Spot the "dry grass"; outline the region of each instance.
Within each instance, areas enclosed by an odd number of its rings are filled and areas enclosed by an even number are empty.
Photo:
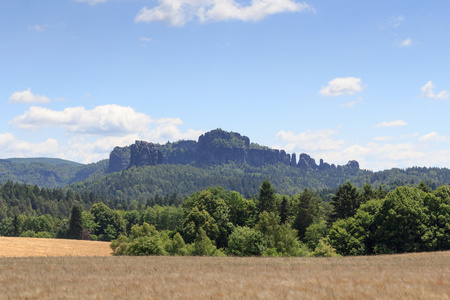
[[[48,257],[0,258],[0,299],[449,299],[450,291],[450,252],[427,253],[389,256],[332,258],[240,258],[188,257]]]
[[[0,237],[0,257],[25,257],[34,256],[32,257],[41,256],[111,256],[110,242],[79,241],[75,240],[52,239],[30,238]]]

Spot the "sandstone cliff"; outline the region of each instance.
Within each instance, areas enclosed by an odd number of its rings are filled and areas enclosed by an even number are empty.
[[[356,170],[360,169],[357,161],[349,161],[347,165],[343,166],[338,166],[328,164],[321,159],[319,165],[316,164],[315,160],[305,153],[300,154],[298,162],[297,162],[295,153],[289,155],[283,150],[271,149],[250,143],[250,139],[235,132],[227,132],[220,129],[216,129],[200,136],[198,142],[189,140],[161,145],[142,141],[137,141],[132,145],[128,147],[117,147],[110,153],[109,168],[109,172],[117,172],[132,166],[140,166],[164,164],[192,164],[192,163],[209,165],[214,164],[223,164],[232,162],[242,164],[246,164],[257,167],[269,164],[274,164],[281,163],[309,171],[350,168]]]

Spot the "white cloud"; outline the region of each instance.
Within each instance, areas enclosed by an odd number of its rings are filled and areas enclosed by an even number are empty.
[[[395,120],[397,121],[393,121],[387,122],[387,121],[374,125],[374,127],[392,127],[405,126],[408,124],[405,121],[401,120]]]
[[[437,94],[434,93],[434,86],[432,81],[428,81],[426,85],[425,85],[421,88],[422,96],[422,97],[426,98],[430,98],[440,100],[444,100],[448,98],[449,97],[449,93],[445,90],[443,90]]]
[[[87,3],[91,5],[94,5],[100,3],[106,2],[108,0],[74,0],[78,2],[83,2]]]
[[[139,39],[141,42],[150,42],[153,40],[151,38],[143,37]]]
[[[289,151],[299,150],[300,151],[307,151],[309,150],[314,151],[335,150],[339,150],[345,142],[341,140],[336,140],[331,137],[337,134],[337,131],[329,129],[324,129],[315,131],[311,130],[297,134],[295,134],[291,131],[286,131],[282,130],[276,134],[276,140],[287,143],[283,148]]]
[[[24,141],[18,138],[12,133],[0,133],[0,151],[3,158],[20,157],[37,157],[41,156],[54,157],[63,157],[64,153],[56,140],[50,138],[40,143],[32,143]]]
[[[439,134],[435,132],[431,132],[427,134],[420,137],[419,140],[421,142],[428,142],[445,141],[449,139],[445,136],[439,135]]]
[[[57,111],[41,107],[32,106],[24,114],[13,119],[12,124],[22,129],[30,130],[34,130],[46,127],[62,127],[68,132],[80,134],[105,135],[112,135],[137,132],[146,131],[151,121],[150,117],[142,113],[139,113],[130,107],[125,107],[112,104],[110,105],[98,106],[91,110],[86,109],[83,107],[68,107],[61,111]]]
[[[350,77],[345,77],[341,78],[336,78],[328,82],[328,84],[326,87],[322,87],[318,94],[325,96],[331,96],[352,95],[362,91],[363,88],[361,84],[362,82],[360,78]]]
[[[151,22],[160,21],[168,23],[171,26],[183,26],[188,22],[196,19],[203,23],[206,22],[214,22],[234,20],[247,21],[258,21],[268,16],[279,13],[290,12],[294,12],[314,11],[314,8],[308,4],[295,2],[294,0],[252,0],[250,5],[243,5],[234,0],[158,0],[159,5],[150,9],[143,7],[136,16],[135,22]]]
[[[50,101],[50,99],[45,96],[37,95],[32,93],[29,87],[27,90],[19,92],[15,92],[10,96],[9,101],[11,103],[46,103]]]
[[[89,109],[82,107],[69,107],[60,111],[34,106],[29,108],[24,114],[13,119],[11,124],[25,130],[38,130],[48,128],[62,128],[67,132],[68,141],[61,145],[55,144],[55,140],[50,139],[39,144],[35,144],[21,141],[11,134],[0,135],[0,153],[5,157],[18,156],[16,155],[31,157],[36,155],[57,157],[87,163],[107,158],[111,150],[116,146],[124,146],[132,144],[136,140],[145,140],[157,143],[163,143],[185,139],[197,139],[204,131],[189,129],[183,131],[179,128],[184,124],[180,118],[171,118],[151,119],[148,115],[137,112],[133,108],[116,105],[104,105]]]
[[[400,47],[408,47],[412,46],[413,42],[411,38],[408,38],[400,42]]]

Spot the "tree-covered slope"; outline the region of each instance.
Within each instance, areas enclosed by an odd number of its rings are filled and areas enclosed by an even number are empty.
[[[266,179],[270,180],[277,192],[281,194],[294,195],[306,188],[314,190],[333,190],[348,180],[357,186],[362,187],[366,182],[371,184],[375,187],[383,186],[385,190],[389,191],[399,186],[409,184],[417,184],[423,181],[434,189],[438,186],[450,183],[450,169],[441,168],[422,168],[394,169],[377,172],[366,170],[355,170],[350,168],[341,170],[313,171],[307,171],[282,164],[253,167],[243,164],[232,163],[220,165],[161,165],[136,167],[81,182],[74,183],[70,187],[79,192],[91,192],[95,194],[127,201],[138,200],[146,200],[157,195],[162,195],[175,193],[186,196],[196,191],[215,186],[221,186],[228,190],[234,190],[246,196],[251,196],[256,194],[262,181]]]
[[[9,180],[14,182],[25,183],[32,185],[36,185],[48,188],[62,187],[74,182],[85,180],[91,176],[95,175],[99,176],[103,174],[108,165],[108,161],[104,160],[96,163],[85,165],[63,160],[46,158],[30,158],[26,159],[0,159],[0,183],[4,183]]]

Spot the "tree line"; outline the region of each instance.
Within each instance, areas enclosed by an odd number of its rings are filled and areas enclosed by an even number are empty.
[[[193,193],[188,197],[181,199],[173,195],[152,198],[147,202],[133,201],[127,209],[120,207],[112,208],[103,202],[94,203],[88,208],[79,202],[74,202],[69,217],[15,214],[0,221],[0,234],[4,235],[72,238],[111,241],[112,252],[117,255],[223,255],[246,256],[315,256],[362,255],[445,250],[450,250],[450,186],[442,186],[433,190],[423,182],[417,185],[405,185],[389,191],[382,187],[374,188],[368,183],[359,188],[347,181],[332,193],[326,193],[328,201],[323,200],[320,193],[307,188],[294,196],[277,194],[271,182],[264,179],[254,197],[245,197],[239,192],[227,190],[221,187],[208,188]],[[157,205],[155,200],[164,198],[168,201],[166,206]]]

